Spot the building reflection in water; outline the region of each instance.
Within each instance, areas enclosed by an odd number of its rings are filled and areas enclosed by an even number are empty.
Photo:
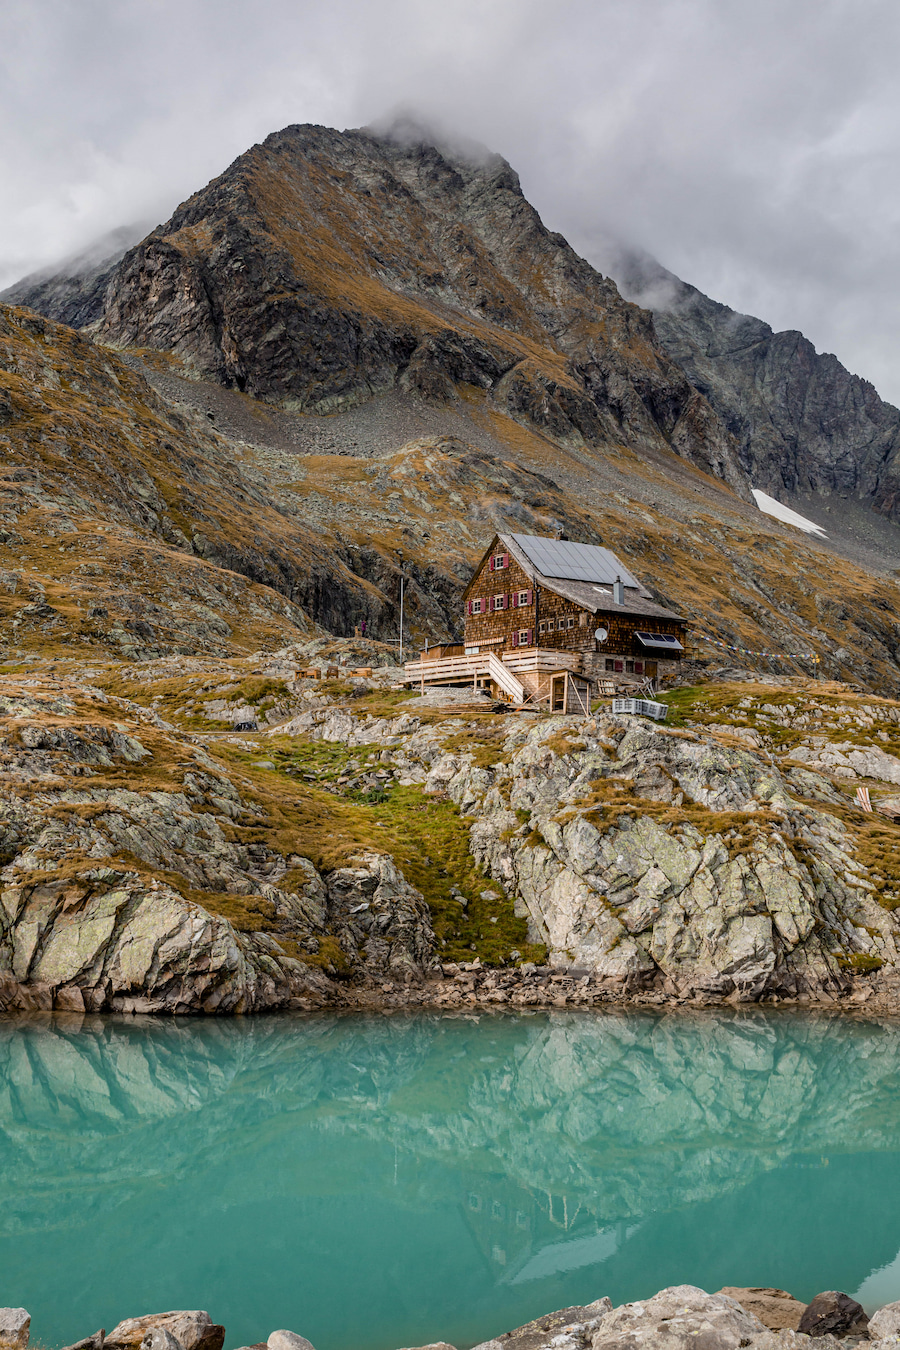
[[[464,1346],[558,1306],[609,1295],[618,1303],[672,1283],[778,1285],[803,1298],[830,1286],[900,1298],[900,1028],[892,1022],[751,1014],[492,1017],[274,1017],[234,1022],[92,1019],[0,1024],[0,1254],[5,1300],[31,1308],[35,1338],[50,1346],[67,1343],[125,1316],[164,1306],[204,1306],[229,1328],[229,1345],[252,1344],[278,1325],[295,1327],[321,1350],[383,1350],[442,1338]]]

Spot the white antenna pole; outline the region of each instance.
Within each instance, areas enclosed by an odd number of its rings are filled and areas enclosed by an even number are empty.
[[[398,558],[400,574],[400,625],[399,658],[401,665],[403,662],[403,630],[404,608],[404,586],[403,563],[403,552],[398,550]]]

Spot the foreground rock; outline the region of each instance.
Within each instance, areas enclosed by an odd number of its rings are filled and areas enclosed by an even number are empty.
[[[717,1293],[730,1297],[755,1316],[770,1330],[796,1330],[807,1306],[793,1298],[788,1292],[779,1289],[760,1287],[724,1287]]]
[[[30,1321],[30,1315],[24,1308],[2,1308],[0,1312],[0,1350],[26,1350],[29,1341]]]
[[[832,1334],[839,1337],[864,1335],[869,1321],[861,1305],[844,1293],[837,1291],[827,1291],[817,1295],[805,1310],[798,1325],[798,1330],[813,1336]]]
[[[279,1330],[270,1334],[267,1341],[268,1350],[313,1350],[311,1343],[301,1336],[286,1330]]]
[[[890,1343],[900,1344],[900,1302],[894,1302],[884,1306],[875,1313],[869,1321],[867,1329],[868,1336],[872,1340],[884,1340]]]
[[[533,1350],[551,1344],[559,1350],[590,1350],[594,1336],[600,1329],[605,1319],[612,1311],[612,1302],[607,1296],[585,1306],[574,1306],[548,1314],[523,1326],[477,1346],[474,1350]]]
[[[225,1337],[225,1327],[213,1323],[207,1311],[176,1311],[139,1317],[120,1322],[104,1341],[113,1350],[138,1350],[148,1336],[156,1330],[164,1331],[186,1350],[222,1350]]]
[[[702,1345],[717,1350],[735,1350],[752,1343],[753,1338],[766,1330],[761,1321],[725,1295],[709,1295],[693,1286],[685,1285],[664,1290],[645,1302],[626,1304],[606,1315],[592,1341],[592,1350],[672,1350],[690,1350]]]
[[[854,1309],[863,1310],[846,1295],[833,1292],[819,1295],[809,1307],[816,1322],[843,1314],[845,1330],[811,1335],[791,1329],[768,1329],[758,1317],[726,1293],[709,1294],[695,1286],[681,1285],[665,1289],[648,1299],[614,1307],[608,1297],[553,1312],[477,1345],[473,1350],[743,1350],[845,1350],[849,1345],[862,1343],[883,1349],[899,1343],[900,1303],[888,1304],[870,1321],[869,1338]],[[153,1314],[123,1321],[104,1342],[103,1332],[76,1345],[119,1350],[221,1350],[226,1329],[212,1323],[208,1313],[196,1311]],[[4,1350],[27,1350],[29,1316],[23,1309],[0,1309],[0,1337],[8,1327],[17,1340],[0,1341]],[[289,1330],[277,1330],[248,1350],[315,1350],[305,1337]],[[796,1303],[782,1290],[740,1289],[742,1295],[772,1302]],[[449,1343],[441,1341],[418,1347],[414,1350],[455,1350]]]

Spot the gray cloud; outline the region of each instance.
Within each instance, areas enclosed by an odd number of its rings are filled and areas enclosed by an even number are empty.
[[[610,235],[632,242],[714,297],[781,327],[797,328],[900,403],[900,371],[894,357],[900,343],[900,172],[900,86],[895,75],[900,35],[900,10],[889,0],[636,0],[413,0],[210,0],[7,0],[0,12],[0,284],[82,247],[114,226],[138,219],[161,219],[250,144],[289,122],[313,121],[342,127],[370,123],[399,107],[416,108],[450,134],[472,137],[507,155],[548,225],[561,230],[588,256],[601,262]]]

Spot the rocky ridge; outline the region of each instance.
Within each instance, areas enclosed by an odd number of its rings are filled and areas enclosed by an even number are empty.
[[[94,245],[54,266],[25,277],[4,291],[0,296],[6,304],[13,306],[23,305],[57,322],[79,329],[96,321],[102,312],[104,294],[115,268],[128,248],[137,243],[147,229],[134,226],[113,230],[96,241]]]
[[[900,518],[900,411],[880,398],[871,383],[847,371],[833,354],[819,353],[800,331],[775,332],[764,321],[736,312],[685,283],[650,258],[619,249],[610,265],[625,295],[652,310],[657,337],[697,390],[703,393],[737,441],[741,465],[753,485],[779,498],[796,494],[841,500],[855,499],[893,520]]]

